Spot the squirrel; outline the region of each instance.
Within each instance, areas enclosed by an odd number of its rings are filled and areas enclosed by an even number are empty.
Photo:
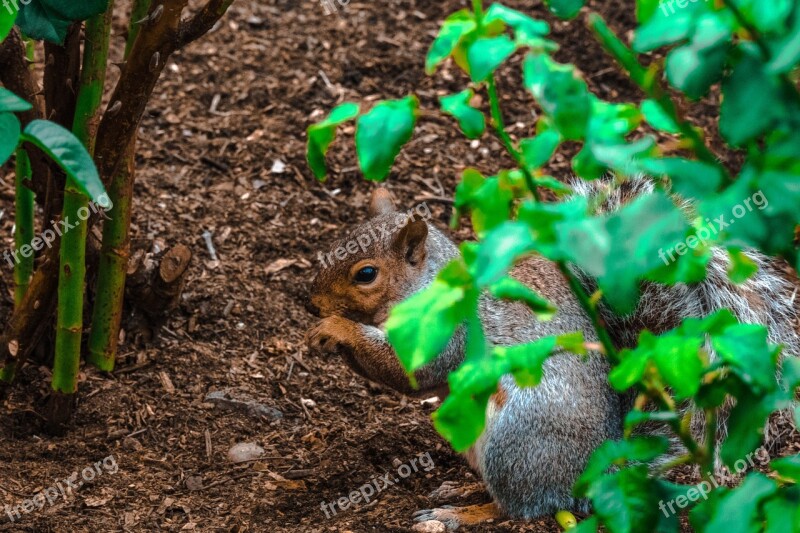
[[[464,454],[471,467],[478,472],[494,502],[488,505],[424,510],[416,514],[417,521],[438,520],[450,529],[502,516],[529,519],[567,509],[581,514],[590,512],[589,501],[572,496],[572,486],[584,469],[592,452],[605,441],[622,438],[624,416],[632,406],[631,395],[619,394],[608,384],[609,363],[598,351],[584,359],[569,353],[554,354],[545,362],[542,382],[534,388],[519,388],[511,376],[503,376],[487,408],[485,429],[475,444]],[[323,266],[313,282],[306,308],[321,319],[306,335],[311,351],[342,357],[358,374],[408,395],[447,394],[447,378],[464,360],[465,330],[460,327],[438,358],[414,373],[418,387],[413,389],[382,328],[393,306],[429,285],[444,266],[459,253],[455,244],[430,222],[398,211],[387,190],[375,189],[369,205],[369,219],[332,247],[336,250],[348,249],[339,261]],[[727,257],[724,251],[715,249],[706,280],[697,284],[669,286],[645,282],[639,306],[629,316],[617,316],[603,305],[599,309],[617,348],[634,347],[640,330],[646,328],[657,334],[678,326],[683,318],[704,316],[726,307],[741,321],[767,325],[770,342],[784,345],[784,354],[800,356],[799,311],[794,299],[796,283],[775,261],[753,250],[745,253],[760,267],[757,273],[742,285],[733,284],[726,275]],[[550,321],[539,321],[525,304],[482,297],[478,305],[488,343],[499,346],[527,343],[545,336],[582,331],[588,343],[598,340],[591,321],[554,263],[535,255],[519,261],[510,274],[554,303],[558,311]],[[602,193],[601,212],[612,212],[634,198],[653,191],[652,181],[637,177],[610,191],[608,181],[573,183],[576,194],[594,197]],[[594,281],[573,268],[587,290],[594,290]],[[396,228],[378,236],[376,228]],[[368,245],[347,247],[352,241]]]

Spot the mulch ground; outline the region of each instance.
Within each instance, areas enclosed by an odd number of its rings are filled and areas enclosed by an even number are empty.
[[[122,345],[117,371],[110,377],[85,369],[74,423],[65,437],[46,436],[40,415],[48,374],[45,366],[28,365],[3,408],[0,424],[0,505],[14,505],[113,454],[116,474],[104,469],[73,494],[11,523],[0,513],[1,531],[59,532],[66,531],[411,531],[413,511],[434,505],[426,496],[444,481],[475,482],[475,475],[430,426],[429,407],[359,378],[340,361],[309,356],[302,338],[314,319],[302,308],[319,253],[350,224],[364,219],[371,185],[357,173],[350,126],[331,149],[331,178],[324,184],[315,183],[305,163],[305,128],[341,101],[370,102],[417,92],[425,108],[436,109],[436,97],[463,89],[466,78],[450,64],[431,79],[423,73],[424,56],[443,18],[467,2],[420,0],[349,3],[330,15],[319,1],[237,0],[222,24],[210,35],[173,57],[157,88],[141,127],[133,234],[138,248],[185,243],[195,255],[183,303],[152,346]],[[446,118],[426,118],[399,158],[386,186],[408,207],[428,197],[451,197],[460,172],[469,165],[491,174],[511,164],[490,135],[471,145]],[[641,96],[593,42],[581,18],[570,23],[557,22],[538,5],[515,0],[506,3],[551,21],[554,39],[562,44],[559,60],[577,63],[598,96],[615,101],[639,101]],[[427,452],[436,467],[416,472],[381,492],[372,503],[326,516],[321,507]],[[520,90],[519,56],[503,71],[500,87],[513,137],[532,135],[531,99]],[[275,420],[206,399],[212,391],[233,391],[283,413]],[[12,246],[13,181],[6,172],[0,186],[0,219],[4,250]],[[629,1],[590,2],[623,34],[633,26],[633,10]],[[461,529],[465,531],[559,531],[550,518],[531,523],[507,521]],[[236,443],[255,443],[265,450],[259,460],[232,465],[226,454]],[[451,214],[449,203],[431,201],[435,221],[445,227]],[[561,178],[569,174],[569,152],[556,156],[550,170]],[[694,109],[699,125],[712,125],[711,108],[701,104]],[[210,231],[219,262],[212,261],[202,234]],[[488,502],[488,495],[480,491],[457,504]],[[123,20],[118,20],[114,48],[119,54]],[[7,314],[12,301],[4,289],[2,311]],[[10,269],[3,265],[2,283],[11,284]]]

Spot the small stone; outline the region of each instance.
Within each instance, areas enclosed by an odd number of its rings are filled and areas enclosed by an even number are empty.
[[[301,402],[304,406],[308,408],[312,408],[312,409],[316,407],[316,403],[314,400],[307,398],[301,398]]]
[[[185,481],[186,488],[190,491],[195,491],[199,490],[203,488],[203,480],[202,476],[188,476]]]
[[[238,443],[231,447],[228,452],[228,459],[233,463],[241,463],[255,460],[264,455],[265,451],[263,448],[252,442],[246,443]]]
[[[131,437],[127,437],[122,441],[123,448],[127,451],[139,451],[143,449],[143,445],[136,439]]]
[[[424,533],[446,533],[446,528],[445,524],[439,521],[435,520],[431,520],[415,524],[412,528],[412,530],[417,532]]]

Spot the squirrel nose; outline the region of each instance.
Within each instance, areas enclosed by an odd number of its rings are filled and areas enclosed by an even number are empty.
[[[314,304],[311,300],[310,298],[306,298],[305,305],[306,310],[313,315],[319,317],[320,315],[320,311],[319,307]]]

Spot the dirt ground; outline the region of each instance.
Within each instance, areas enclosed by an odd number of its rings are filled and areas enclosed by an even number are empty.
[[[52,439],[43,433],[40,411],[46,391],[46,367],[27,366],[0,415],[0,505],[13,505],[112,455],[116,473],[105,467],[71,497],[24,515],[13,524],[0,512],[0,531],[52,532],[75,531],[354,531],[411,531],[413,511],[433,506],[427,495],[446,480],[464,484],[476,481],[465,461],[436,434],[429,421],[430,408],[359,378],[340,361],[309,356],[302,338],[314,320],[302,306],[317,265],[317,254],[350,224],[364,219],[370,185],[356,172],[350,127],[331,151],[332,176],[326,184],[315,183],[305,163],[305,128],[341,101],[369,102],[417,92],[425,108],[435,109],[437,96],[463,89],[467,80],[451,65],[431,79],[423,73],[424,56],[443,17],[467,4],[458,0],[353,1],[329,15],[318,1],[236,0],[224,22],[210,35],[173,57],[159,84],[140,131],[134,234],[138,247],[156,242],[188,244],[196,256],[181,307],[154,344],[142,349],[123,343],[116,373],[108,377],[86,368],[74,425],[66,436]],[[445,118],[425,118],[398,160],[387,185],[407,207],[429,197],[451,197],[460,171],[469,164],[490,173],[511,164],[502,157],[499,143],[488,136],[472,147]],[[561,60],[577,63],[601,98],[638,101],[641,97],[592,42],[582,18],[565,25],[531,2],[506,2],[551,21]],[[321,507],[427,453],[434,467],[415,472],[382,491],[372,503],[327,516]],[[529,136],[533,123],[530,100],[519,88],[518,56],[505,71],[501,85],[513,137]],[[213,391],[247,395],[283,415],[275,420],[206,399]],[[506,521],[461,529],[466,532],[559,531],[553,519],[534,522]],[[620,32],[634,25],[630,1],[591,2]],[[11,248],[13,185],[7,175],[0,184],[2,247]],[[227,452],[236,443],[256,443],[266,451],[259,460],[232,465]],[[436,222],[445,227],[450,216],[450,204],[430,199]],[[556,176],[568,175],[568,154],[560,154],[551,167]],[[220,262],[213,263],[201,234],[210,231]],[[489,502],[487,493],[478,492],[456,504]],[[121,47],[122,20],[118,21],[113,45]],[[4,289],[1,314],[7,313],[12,301]],[[3,264],[3,282],[10,285],[10,270]],[[710,123],[698,106],[699,123]]]

